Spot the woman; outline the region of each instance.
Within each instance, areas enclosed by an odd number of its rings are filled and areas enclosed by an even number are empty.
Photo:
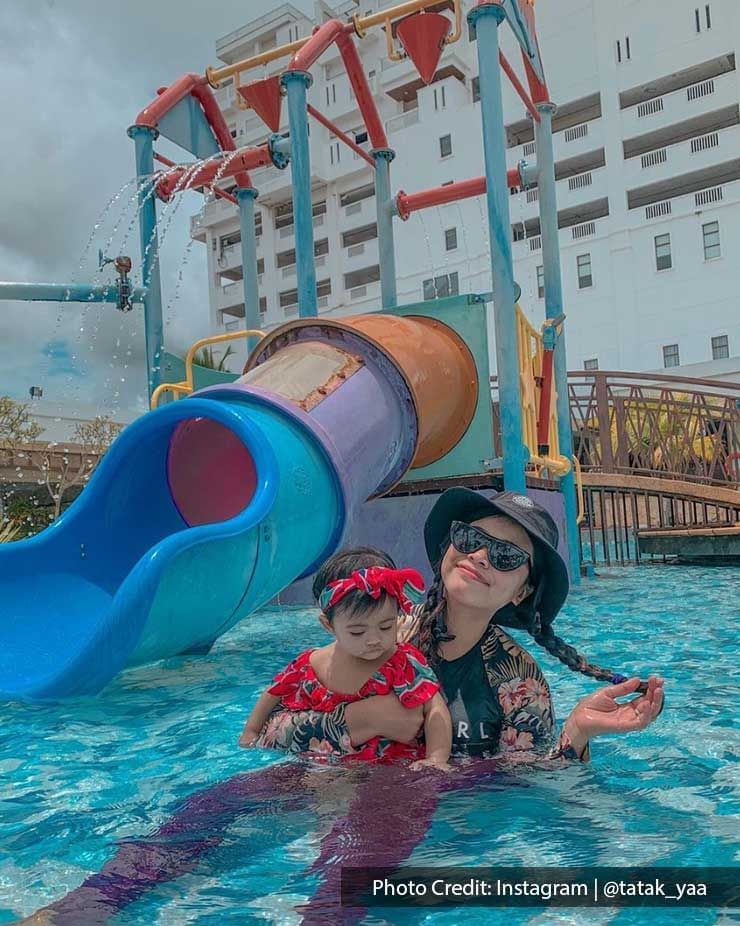
[[[402,626],[402,637],[420,648],[436,671],[453,718],[453,754],[479,756],[514,752],[517,759],[563,758],[589,761],[589,740],[597,736],[643,729],[657,717],[663,706],[663,679],[652,677],[644,684],[591,664],[553,632],[552,624],[569,593],[567,566],[557,551],[558,530],[549,513],[526,496],[504,491],[490,499],[470,489],[459,487],[444,491],[429,514],[424,529],[425,547],[435,577],[425,600]],[[296,751],[344,752],[349,741],[355,747],[377,735],[408,741],[416,734],[421,721],[415,712],[402,708],[393,695],[344,706],[330,715],[274,713],[261,736],[261,744]],[[557,743],[553,745],[554,715],[549,687],[536,661],[505,632],[504,627],[520,628],[572,670],[611,684],[580,701],[566,720]],[[623,705],[614,699],[639,691],[645,692]]]

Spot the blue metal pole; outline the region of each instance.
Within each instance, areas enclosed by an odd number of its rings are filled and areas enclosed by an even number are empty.
[[[535,135],[537,150],[539,201],[544,272],[546,318],[556,318],[563,313],[563,302],[552,128],[552,117],[556,108],[550,101],[536,104],[541,120],[539,124],[535,123]],[[555,386],[557,395],[558,440],[561,454],[571,458],[573,446],[567,378],[567,367],[564,328],[556,342],[554,357]],[[577,522],[577,504],[574,474],[572,469],[568,474],[560,479],[560,486],[564,499],[571,576],[573,583],[578,583],[580,579],[579,532]]]
[[[160,270],[158,254],[158,239],[156,227],[156,196],[148,196],[149,188],[143,181],[154,176],[153,143],[158,135],[157,130],[148,126],[132,125],[127,134],[134,140],[137,176],[139,183],[139,217],[143,284],[146,290],[144,301],[145,335],[149,396],[161,382],[161,361],[163,350],[163,321]]]
[[[500,72],[498,27],[505,17],[500,5],[491,4],[477,7],[468,14],[468,21],[473,24],[477,35],[483,133],[494,308],[497,367],[503,454],[504,486],[508,490],[526,493],[525,467],[529,454],[522,440],[522,417],[520,397],[511,229],[509,205],[501,80]]]
[[[299,313],[300,317],[313,317],[318,315],[316,276],[314,258],[314,244],[311,190],[311,176],[307,108],[307,90],[312,81],[310,74],[302,71],[289,71],[282,75],[281,82],[286,89],[291,142],[291,160],[297,272]]]
[[[391,193],[390,174],[390,163],[395,157],[395,152],[390,149],[377,149],[372,152],[375,163],[375,187],[381,285],[381,299],[383,308],[391,308],[397,306],[397,290],[393,223],[394,207]]]
[[[60,302],[73,302],[118,303],[118,287],[114,284],[93,286],[82,284],[38,283],[14,282],[0,282],[0,301],[10,300],[27,301]],[[145,297],[145,289],[137,288],[131,291],[129,301],[133,303],[143,302]]]
[[[245,324],[247,330],[259,329],[259,297],[257,263],[255,221],[255,201],[258,194],[254,188],[240,188],[235,191],[239,206],[241,235],[241,246],[245,311]],[[251,336],[246,339],[249,354],[261,339],[255,336]]]

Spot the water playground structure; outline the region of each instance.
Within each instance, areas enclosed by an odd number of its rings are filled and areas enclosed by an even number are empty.
[[[106,454],[80,498],[40,535],[0,547],[0,589],[5,607],[0,650],[0,693],[4,698],[42,700],[97,693],[124,667],[185,653],[205,652],[229,628],[318,567],[356,529],[362,531],[364,513],[381,510],[390,550],[448,484],[500,471],[505,488],[526,493],[526,474],[547,474],[560,491],[534,490],[560,522],[574,581],[578,581],[577,494],[568,403],[552,133],[552,112],[531,0],[482,0],[467,16],[477,35],[485,175],[425,191],[392,192],[392,161],[405,153],[391,150],[356,49],[368,31],[384,27],[390,55],[408,54],[425,83],[431,82],[446,46],[461,38],[461,0],[447,16],[434,0],[410,0],[371,15],[324,22],[307,38],[201,75],[187,74],[160,91],[127,131],[135,145],[143,287],[132,287],[126,262],[118,262],[116,285],[0,283],[2,299],[108,302],[144,314],[150,411],[127,427]],[[238,204],[244,274],[245,329],[201,341],[188,354],[182,381],[164,382],[163,311],[158,255],[157,200],[167,201],[186,189],[209,190]],[[375,312],[338,319],[318,316],[312,216],[308,119],[317,119],[374,166],[382,300]],[[474,196],[486,196],[493,291],[398,305],[394,249],[394,231],[412,212]],[[259,329],[254,187],[249,172],[265,165],[291,169],[300,316],[265,335]],[[509,189],[538,184],[547,314],[541,333],[531,326],[518,307],[512,260]],[[306,100],[312,68],[333,44],[341,55],[373,147],[368,155]],[[502,105],[502,72],[508,76],[534,121],[537,159],[507,173]],[[212,90],[232,77],[240,97],[275,132],[264,146],[237,149]],[[251,351],[243,375],[203,387],[194,380],[192,360],[197,346],[246,337]],[[501,456],[494,455],[486,317],[490,305],[495,317]],[[520,42],[528,90],[500,51],[498,30],[506,21]],[[154,152],[160,134],[196,158],[178,165]],[[277,58],[287,62],[280,76],[249,81],[251,70]],[[289,114],[289,138],[277,134],[283,96]],[[234,197],[217,186],[226,177],[238,183]]]

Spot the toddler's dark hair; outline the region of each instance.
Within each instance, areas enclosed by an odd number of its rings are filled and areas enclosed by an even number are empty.
[[[372,547],[356,547],[339,551],[324,562],[315,575],[312,587],[313,596],[317,602],[322,591],[331,582],[348,577],[357,570],[374,566],[378,566],[395,569],[396,565],[387,553]],[[358,589],[351,592],[336,606],[324,612],[329,622],[337,612],[345,609],[350,613],[361,615],[385,602],[387,595],[384,591],[378,600],[373,599]]]

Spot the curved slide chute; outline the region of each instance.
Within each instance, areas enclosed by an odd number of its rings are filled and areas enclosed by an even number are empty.
[[[251,356],[245,375],[232,384],[212,386],[144,415],[125,429],[107,453],[83,493],[57,521],[36,537],[0,547],[0,697],[46,701],[98,692],[123,668],[188,652],[207,651],[214,640],[298,578],[313,572],[341,543],[345,527],[362,501],[390,490],[409,469],[440,458],[457,444],[472,419],[479,393],[475,364],[464,343],[451,328],[426,318],[369,315],[338,321],[303,319],[282,327],[263,340]]]

